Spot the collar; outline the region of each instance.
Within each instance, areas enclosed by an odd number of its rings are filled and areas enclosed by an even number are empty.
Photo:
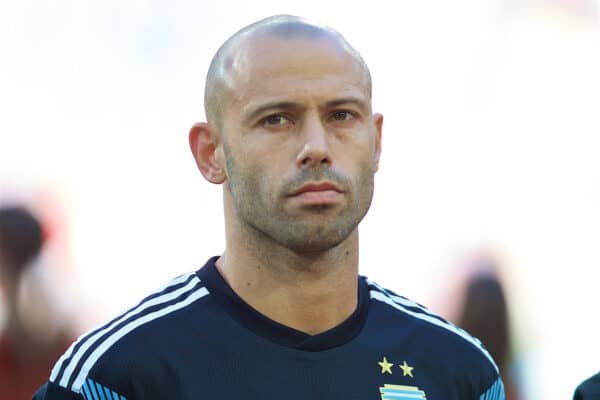
[[[221,275],[216,267],[215,262],[220,257],[216,256],[209,259],[203,267],[196,272],[197,275],[214,298],[230,317],[249,330],[262,337],[279,344],[288,347],[311,352],[321,351],[340,346],[348,342],[358,335],[366,320],[369,301],[368,286],[364,277],[360,276],[358,282],[358,305],[354,312],[344,321],[337,326],[324,332],[315,335],[311,335],[279,323],[270,319],[253,308],[234,292]]]

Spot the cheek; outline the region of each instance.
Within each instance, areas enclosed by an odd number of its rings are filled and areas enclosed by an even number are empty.
[[[341,143],[341,145],[337,152],[337,160],[339,165],[354,176],[360,176],[367,172],[372,173],[376,163],[374,147],[374,141],[365,139],[361,141],[356,141]]]
[[[294,157],[288,145],[278,145],[269,143],[257,149],[256,146],[249,146],[242,150],[242,156],[244,158],[248,171],[265,181],[264,184],[272,187],[283,180],[283,177],[290,173],[294,166]]]
[[[244,197],[260,198],[264,201],[275,195],[277,192],[276,182],[279,181],[277,176],[273,175],[279,170],[273,166],[271,166],[267,163],[254,161],[246,154],[236,167],[236,179],[238,186],[243,187]]]

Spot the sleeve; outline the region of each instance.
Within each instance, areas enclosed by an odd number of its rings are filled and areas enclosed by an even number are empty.
[[[503,383],[499,376],[495,381],[485,392],[480,395],[479,400],[505,400],[505,393]]]
[[[44,385],[33,395],[32,400],[84,400],[84,397],[80,394],[71,391],[61,387],[51,382],[49,382]]]
[[[70,390],[49,381],[43,386],[33,395],[32,400],[127,400],[127,398],[88,378],[78,393]]]

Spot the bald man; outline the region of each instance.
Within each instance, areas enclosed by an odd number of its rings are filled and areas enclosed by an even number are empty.
[[[358,52],[336,31],[293,16],[274,16],[248,26],[229,38],[215,55],[208,72],[205,95],[206,122],[195,124],[189,132],[190,148],[200,172],[208,182],[222,186],[227,245],[223,253],[210,259],[198,271],[180,276],[124,314],[82,336],[55,364],[48,382],[34,397],[47,400],[90,399],[236,399],[260,400],[282,398],[294,400],[367,399],[504,399],[503,387],[495,363],[479,341],[415,303],[388,290],[358,274],[358,225],[370,207],[381,148],[382,116],[371,110],[371,82],[369,70]]]

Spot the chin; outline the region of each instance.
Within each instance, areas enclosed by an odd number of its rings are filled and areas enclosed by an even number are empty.
[[[285,238],[288,239],[280,242],[286,247],[299,254],[316,253],[322,253],[335,248],[344,242],[350,235],[352,231],[347,234],[340,234],[340,232],[328,232],[326,233],[321,230],[321,232],[315,232],[311,234],[291,237]]]
[[[308,218],[303,216],[279,215],[255,219],[250,225],[276,243],[299,254],[314,253],[321,253],[335,248],[347,240],[356,230],[361,219],[362,214],[350,215],[339,214],[333,217],[321,214],[320,216],[313,215]]]
[[[317,243],[305,244],[301,246],[290,247],[291,250],[298,254],[307,255],[313,254],[314,255],[321,254],[333,249],[343,242],[338,242],[336,243]]]

